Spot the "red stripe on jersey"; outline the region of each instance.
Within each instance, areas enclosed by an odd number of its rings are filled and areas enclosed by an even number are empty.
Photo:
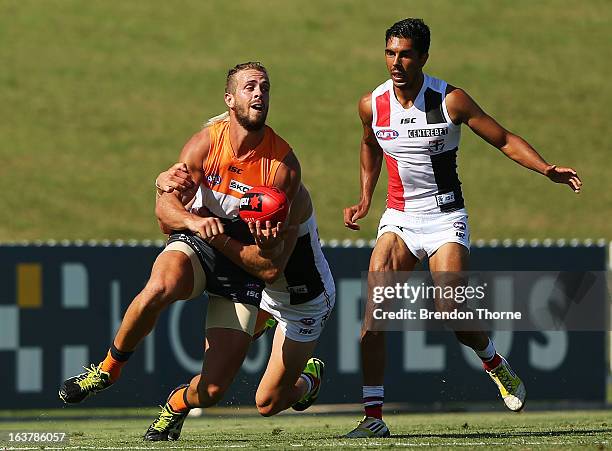
[[[388,184],[387,203],[387,207],[401,211],[404,211],[405,204],[404,201],[404,188],[399,174],[398,163],[394,158],[385,153],[384,155],[386,162],[388,173]]]
[[[376,97],[376,106],[377,116],[376,127],[386,127],[390,126],[390,92],[386,91],[385,93],[380,95]]]

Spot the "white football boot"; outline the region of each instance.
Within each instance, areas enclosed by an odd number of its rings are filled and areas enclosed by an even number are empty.
[[[487,372],[496,384],[497,385],[506,407],[512,411],[518,412],[525,406],[526,390],[525,385],[512,369],[503,356],[501,356],[501,362],[498,366]]]
[[[387,426],[383,420],[372,417],[364,417],[359,423],[357,427],[343,436],[343,438],[365,438],[386,437],[390,437],[390,432]]]

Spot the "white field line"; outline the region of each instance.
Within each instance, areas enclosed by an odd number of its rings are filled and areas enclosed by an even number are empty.
[[[316,448],[334,448],[339,446],[348,447],[371,448],[379,448],[388,445],[395,447],[485,447],[510,445],[533,446],[541,445],[552,446],[566,446],[572,444],[571,442],[533,441],[512,443],[511,441],[497,442],[468,442],[464,441],[442,442],[395,442],[391,440],[375,441],[369,441],[366,444],[353,440],[325,443],[316,443]],[[10,447],[0,448],[0,451],[25,450],[111,450],[146,450],[191,449],[195,450],[214,449],[243,448],[251,448],[256,447],[252,444],[235,444],[237,445],[219,444],[221,445],[197,446],[167,446],[161,447],[145,446],[137,447],[133,446],[115,447],[87,446],[49,447]],[[608,441],[602,441],[600,442],[590,442],[588,446],[608,445]],[[258,443],[256,448],[270,448],[276,446]],[[292,447],[302,447],[307,445],[300,443],[289,443],[288,445]]]

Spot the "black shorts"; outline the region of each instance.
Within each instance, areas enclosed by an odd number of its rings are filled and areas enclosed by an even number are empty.
[[[261,296],[265,283],[235,264],[225,256],[201,238],[189,231],[172,232],[166,244],[178,241],[184,242],[194,250],[206,275],[206,290],[209,294],[223,297],[235,302],[247,304],[259,307]],[[245,244],[253,244],[254,242],[246,224],[241,219],[224,222],[225,233],[229,236],[236,239]]]

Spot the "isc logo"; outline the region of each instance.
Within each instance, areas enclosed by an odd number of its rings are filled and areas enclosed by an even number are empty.
[[[376,132],[376,137],[381,140],[391,140],[396,139],[399,135],[400,134],[396,131],[391,129],[383,129],[385,130],[380,130]]]

